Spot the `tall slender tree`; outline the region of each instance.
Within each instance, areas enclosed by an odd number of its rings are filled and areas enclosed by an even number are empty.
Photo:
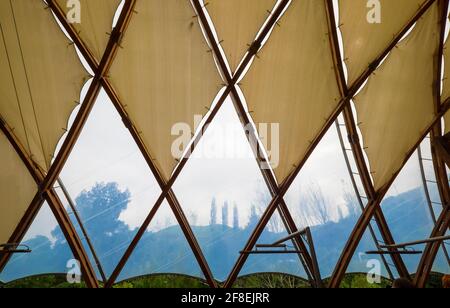
[[[227,201],[225,201],[223,206],[222,209],[222,225],[224,226],[228,226],[229,224],[229,206]]]
[[[217,223],[217,208],[216,199],[215,196],[212,200],[211,204],[210,219],[210,225],[216,225]]]
[[[239,229],[239,216],[238,207],[236,203],[234,203],[233,212],[233,228],[235,229]]]
[[[253,206],[252,204],[251,211],[249,218],[249,222],[247,228],[249,229],[253,229],[258,224],[259,220],[259,216],[257,212],[257,208],[254,204]]]

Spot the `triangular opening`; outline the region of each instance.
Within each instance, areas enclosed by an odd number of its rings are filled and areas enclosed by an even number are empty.
[[[33,276],[41,275],[50,276],[53,274],[61,274],[65,275],[69,270],[67,266],[69,261],[74,259],[73,255],[62,232],[47,203],[45,202],[30,228],[26,234],[21,244],[25,245],[31,249],[31,253],[17,254],[13,255],[0,275],[0,280],[5,283]]]
[[[145,276],[150,277],[155,276],[159,276],[163,277],[168,274],[180,274],[204,279],[204,276],[183,232],[167,202],[164,202],[154,218],[147,231],[140,241],[124,268],[117,281],[128,280],[132,278]]]
[[[441,274],[448,275],[450,274],[450,264],[448,252],[449,248],[450,248],[449,241],[448,241],[442,245],[446,247],[446,251],[445,253],[443,247],[440,248],[435,260],[433,264],[432,271],[435,273]],[[450,235],[450,232],[447,232],[447,235]]]
[[[382,204],[382,209],[391,232],[397,244],[427,239],[433,229],[434,225],[421,178],[419,161],[417,155],[413,155],[408,162],[390,189]],[[415,255],[403,255],[402,257],[409,272],[413,274],[416,270],[420,261],[421,254]],[[407,249],[413,249],[417,251],[423,251],[424,247],[422,244],[418,246],[410,247]]]
[[[351,180],[349,171],[346,164],[342,147],[340,143],[337,128],[332,126],[309,159],[287,193],[285,199],[299,230],[310,226],[322,278],[330,277],[343,249],[361,213],[361,209]]]
[[[365,253],[377,250],[371,236],[368,231],[366,231],[350,263],[345,276],[341,284],[340,288],[385,288],[390,286],[390,276],[385,265],[388,265],[391,271],[395,271],[395,267],[391,265],[392,261],[388,257],[389,263],[385,263],[380,255],[370,255]]]
[[[74,201],[82,222],[92,243],[107,278],[111,275],[128,246],[153,206],[161,191],[156,181],[135,142],[126,128],[106,93],[101,91],[87,122],[61,174],[61,178],[69,194]],[[70,215],[75,224],[75,216]]]
[[[432,208],[435,219],[438,218],[442,211],[443,207],[436,177],[431,149],[430,137],[428,135],[422,143],[418,151],[419,166],[422,167],[424,184],[425,194],[428,193]]]

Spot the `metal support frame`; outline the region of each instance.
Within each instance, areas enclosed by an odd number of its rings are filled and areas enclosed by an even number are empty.
[[[365,160],[363,150],[359,139],[358,132],[352,109],[349,103],[345,108],[343,113],[349,140],[355,160],[363,185],[366,194],[370,203],[375,197],[375,189],[370,174],[369,168]],[[330,33],[329,37],[332,48],[335,65],[335,69],[340,90],[343,97],[347,96],[349,92],[345,78],[343,64],[338,40],[337,25],[334,14],[334,6],[332,0],[327,0],[326,2]],[[385,243],[390,244],[394,244],[394,239],[385,218],[381,206],[376,210],[375,217],[376,223]],[[400,255],[393,254],[392,258],[398,273],[402,277],[410,279],[409,273]]]
[[[443,138],[442,133],[442,122],[439,120],[430,132],[431,149],[437,184],[443,208],[442,213],[435,226],[430,237],[435,237],[444,236],[449,227],[450,213],[449,207],[450,205],[450,190],[446,166],[446,160],[448,152],[446,156],[445,146],[441,152],[439,145]],[[435,99],[435,114],[441,114],[443,106],[441,100],[441,85],[445,36],[448,10],[449,6],[449,0],[439,0],[440,24],[440,36],[439,49],[436,56],[435,67],[434,93]],[[421,288],[425,287],[427,281],[440,246],[438,243],[428,243],[418,267],[414,281],[417,287]]]

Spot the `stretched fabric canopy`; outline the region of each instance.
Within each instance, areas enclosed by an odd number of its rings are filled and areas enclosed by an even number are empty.
[[[444,134],[450,133],[450,112],[447,112],[444,117]]]
[[[450,82],[449,77],[450,79],[450,49],[449,42],[448,38],[446,44],[445,42],[444,51],[444,77],[443,81],[442,98],[442,102],[443,102],[449,98],[450,98]]]
[[[192,7],[189,1],[167,0],[141,0],[136,3],[136,13],[131,20],[130,24],[110,73],[110,78],[131,119],[141,133],[144,142],[159,168],[165,177],[169,178],[177,162],[172,153],[172,144],[178,136],[171,136],[172,127],[178,123],[186,123],[193,127],[194,115],[204,115],[220,89],[221,80],[213,58],[205,41]]]
[[[312,140],[318,136],[326,121],[340,101],[340,95],[337,83],[329,40],[325,1],[307,0],[294,0],[283,17],[280,21],[281,26],[275,28],[271,36],[242,83],[242,88],[254,120],[257,125],[261,123],[280,123],[280,136],[279,165],[272,166],[279,181],[283,181],[294,169],[294,165],[299,163],[304,156]]]
[[[443,86],[441,98],[442,99],[442,103],[446,101],[446,100],[450,98],[450,79],[449,81],[450,75],[450,41],[447,37],[447,41],[445,42],[444,51],[444,73]],[[445,121],[445,132],[446,134],[450,132],[450,112],[449,112],[445,115],[444,119]]]
[[[348,84],[353,84],[358,77],[362,74],[375,59],[389,44],[395,35],[399,33],[402,29],[413,17],[425,0],[380,0],[380,23],[370,23],[376,20],[377,15],[373,15],[378,7],[368,7],[368,1],[356,0],[339,0],[340,20],[339,24],[343,36],[344,52],[345,61],[348,69]]]
[[[213,22],[222,46],[223,47],[232,71],[236,70],[238,65],[243,58],[250,45],[254,40],[258,32],[268,17],[268,11],[272,10],[276,2],[275,0],[225,0],[210,0],[207,8]]]
[[[113,22],[113,18],[121,1],[119,0],[80,0],[80,23],[74,22],[73,25],[86,45],[92,52],[96,59],[100,61],[102,57],[109,40],[109,34],[111,31]],[[77,6],[71,6],[71,3],[66,0],[57,0],[57,2],[67,15],[68,12],[70,17],[76,17],[73,10]]]
[[[435,3],[424,16],[420,19],[410,35],[397,46],[369,80],[366,86],[355,99],[356,107],[366,150],[370,163],[376,190],[384,186],[401,167],[408,153],[413,147],[431,124],[434,118],[434,105],[433,84],[435,73],[434,60],[439,44],[439,17],[437,5]]]
[[[9,126],[14,129],[14,133],[36,162],[44,169],[48,169],[58,141],[64,133],[67,127],[69,118],[79,99],[82,86],[88,76],[81,63],[74,48],[60,29],[44,2],[39,0],[22,0],[8,1],[0,2],[0,21],[2,30],[0,34],[0,91],[2,98],[0,105],[0,115]]]
[[[3,133],[0,132],[0,153],[2,160],[0,167],[0,194],[2,201],[0,204],[1,221],[0,226],[0,244],[7,243],[12,234],[23,216],[37,191],[37,187],[29,172]]]

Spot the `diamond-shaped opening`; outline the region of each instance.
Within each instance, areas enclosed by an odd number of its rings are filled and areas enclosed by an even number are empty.
[[[387,268],[380,255],[369,255],[365,252],[372,251],[376,251],[377,249],[368,231],[366,231],[348,267],[346,276],[341,284],[341,287],[346,288],[385,288],[390,285],[389,279],[390,279]],[[394,267],[387,263],[391,271],[395,271]]]
[[[338,118],[336,125],[337,125],[338,129],[337,128],[338,137],[342,139],[342,145],[341,147],[344,152],[344,160],[347,156],[350,171],[353,173],[353,177],[355,181],[357,191],[361,195],[363,203],[367,203],[367,198],[362,181],[361,177],[358,172],[357,164],[353,153],[351,144],[349,140],[349,133],[346,126],[343,114],[341,114]],[[357,127],[358,134],[361,133]]]
[[[66,274],[69,270],[67,266],[69,261],[74,259],[73,255],[62,232],[47,203],[45,202],[24,238],[21,244],[28,246],[32,252],[21,254],[14,254],[0,275],[0,281],[5,282],[9,282],[31,276],[53,274]]]
[[[421,177],[418,156],[414,154],[408,162],[390,189],[382,204],[382,209],[389,227],[396,243],[402,243],[420,240],[428,238],[434,226],[429,207],[425,194]],[[417,255],[404,255],[402,257],[410,273],[414,273],[420,261],[421,254]],[[411,247],[418,251],[423,251],[423,245]]]
[[[436,273],[438,273],[448,275],[450,274],[450,262],[448,253],[449,251],[450,246],[448,240],[447,243],[443,245],[445,246],[446,251],[445,253],[443,247],[440,248],[433,265],[432,271]],[[448,236],[450,233],[448,232],[447,233]]]
[[[434,261],[432,269],[427,281],[426,288],[438,288],[438,289],[443,287],[443,279],[444,275],[450,275],[450,261],[448,253],[449,245],[446,245],[446,253],[444,253],[444,249],[441,247],[438,252]],[[446,233],[449,235],[449,232]]]
[[[209,127],[174,186],[174,190],[198,240],[215,278],[219,280],[225,280],[230,272],[241,251],[244,247],[260,215],[266,208],[270,201],[269,192],[243,129],[231,101],[227,99],[213,122]],[[282,233],[277,230],[272,230],[277,233]]]
[[[443,208],[439,191],[437,182],[436,177],[431,149],[430,137],[427,137],[422,143],[419,150],[420,152],[420,158],[419,163],[422,162],[425,180],[425,185],[424,189],[427,189],[429,194],[431,203],[435,217],[436,219],[441,213]]]
[[[337,132],[337,128],[333,126],[329,130],[307,162],[287,193],[285,199],[299,230],[310,226],[320,269],[323,278],[330,277],[345,245],[361,212],[351,180]]]
[[[121,281],[135,277],[156,275],[177,274],[181,274],[204,279],[204,276],[183,232],[167,202],[164,202],[161,206],[154,218],[147,231],[140,241],[129,259],[117,281]]]
[[[105,92],[101,91],[88,120],[61,174],[61,179],[74,203],[84,226],[103,267],[105,273],[108,279],[129,245],[159,196],[161,191],[156,181],[142,155]],[[75,216],[71,215],[72,220],[75,221]]]

